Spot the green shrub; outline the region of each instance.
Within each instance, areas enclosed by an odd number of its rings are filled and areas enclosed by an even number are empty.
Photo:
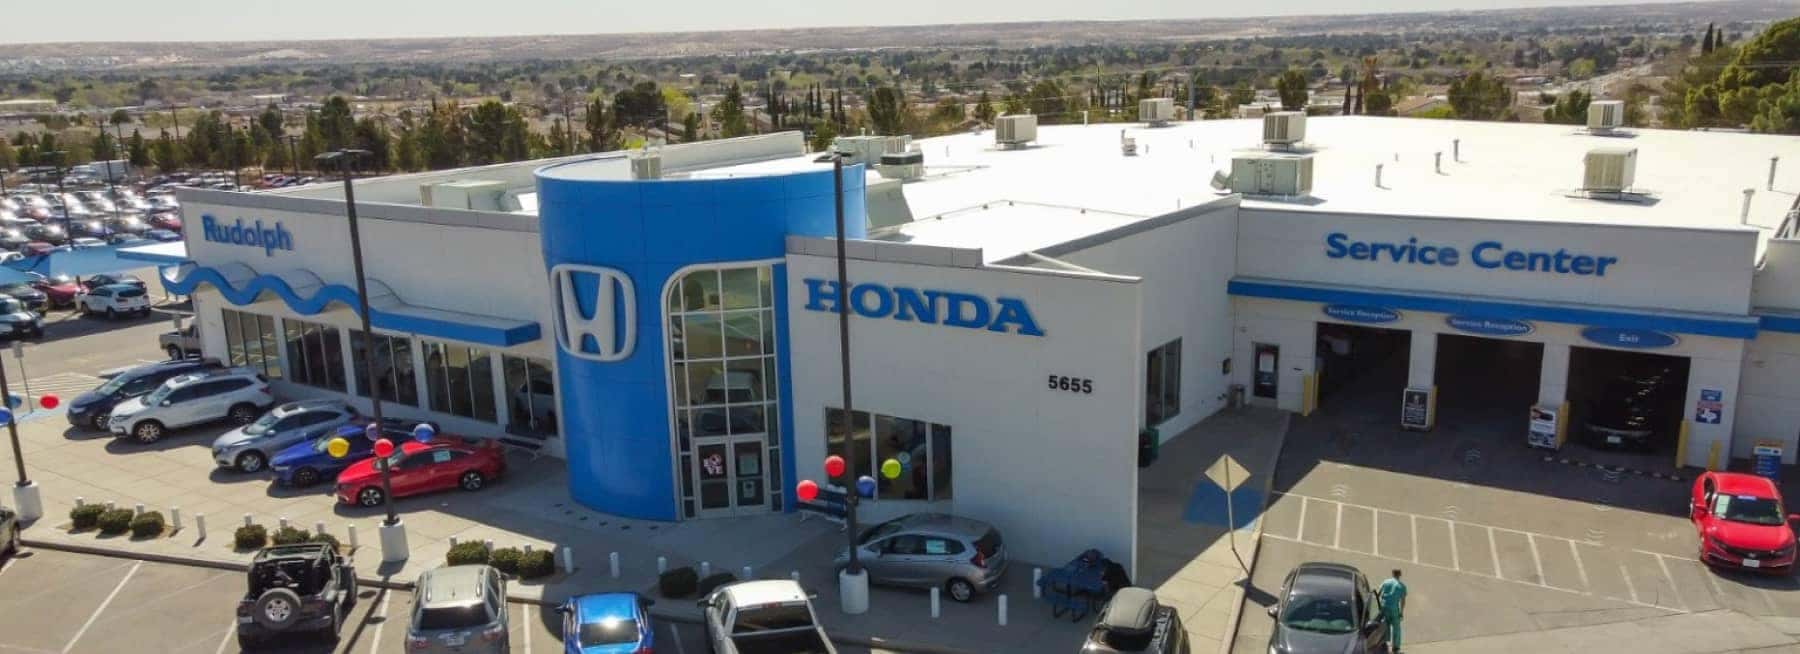
[[[261,525],[254,524],[238,527],[234,534],[234,545],[241,550],[258,549],[263,547],[267,544],[268,536],[266,528]]]
[[[290,545],[308,542],[310,538],[310,533],[304,530],[298,529],[291,527],[280,527],[273,535],[272,540],[274,545]]]
[[[75,530],[84,530],[93,528],[97,525],[98,519],[105,510],[104,505],[94,504],[86,504],[72,509],[69,514]]]
[[[105,511],[100,514],[97,523],[101,533],[109,535],[122,534],[129,530],[132,521],[136,514],[130,509],[119,508]]]
[[[484,564],[489,563],[489,554],[484,543],[477,541],[460,542],[449,550],[447,554],[447,565]]]
[[[692,596],[697,591],[698,575],[693,567],[684,566],[668,570],[659,576],[658,584],[660,594],[666,598],[682,598]]]
[[[165,520],[162,514],[156,511],[149,511],[135,517],[129,522],[129,527],[134,537],[144,538],[160,536],[165,528]]]
[[[518,573],[523,552],[516,548],[506,547],[493,550],[489,558],[489,564],[501,571],[510,575]]]
[[[736,577],[732,573],[726,572],[720,572],[698,580],[697,591],[700,595],[704,596],[709,594],[714,590],[723,585],[736,581]]]
[[[337,550],[341,549],[341,543],[333,536],[327,533],[320,533],[312,535],[309,542],[320,543],[327,543],[333,550]]]
[[[519,563],[519,577],[523,579],[534,579],[549,576],[556,571],[554,553],[549,550],[532,550],[523,554]]]

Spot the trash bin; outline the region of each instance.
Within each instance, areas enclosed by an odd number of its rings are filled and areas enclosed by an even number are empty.
[[[1233,384],[1229,386],[1228,408],[1235,409],[1245,406],[1245,386],[1242,384]]]
[[[1160,447],[1160,432],[1154,427],[1144,428],[1140,433],[1138,464],[1140,468],[1149,466],[1158,458]]]

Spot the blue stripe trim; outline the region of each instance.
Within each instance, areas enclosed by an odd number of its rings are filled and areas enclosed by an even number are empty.
[[[272,292],[279,296],[291,310],[303,315],[315,315],[327,309],[334,302],[341,303],[355,312],[358,306],[357,295],[353,289],[340,285],[326,285],[310,298],[300,296],[282,279],[273,275],[259,275],[240,288],[235,287],[212,267],[196,267],[184,278],[177,282],[159,275],[166,290],[173,294],[188,295],[202,284],[210,284],[230,303],[240,306],[252,303],[264,292]],[[373,326],[391,330],[498,347],[508,347],[541,339],[541,326],[535,322],[523,322],[511,327],[497,327],[459,323],[431,317],[383,311],[371,308],[370,322]]]
[[[1412,295],[1233,280],[1228,285],[1228,293],[1237,296],[1328,303],[1361,304],[1392,308],[1518,320],[1534,320],[1588,326],[1647,329],[1679,333],[1751,340],[1757,336],[1758,324],[1754,318],[1735,320],[1637,313],[1442,297]]]
[[[147,262],[162,265],[179,265],[191,261],[184,255],[164,255],[141,252],[135,252],[124,249],[120,249],[115,252],[117,258],[122,260]]]
[[[1800,333],[1800,315],[1785,315],[1762,314],[1758,316],[1760,326],[1763,330],[1785,333]]]

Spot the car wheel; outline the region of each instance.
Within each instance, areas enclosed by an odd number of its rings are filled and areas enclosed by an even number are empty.
[[[169,356],[170,359],[175,359],[177,360],[185,358],[181,348],[175,345],[169,345],[165,350]]]
[[[485,477],[481,472],[472,470],[463,474],[459,479],[459,484],[462,489],[466,491],[476,491],[481,489],[485,482]]]
[[[138,442],[146,444],[153,443],[161,439],[164,434],[164,427],[158,422],[154,420],[146,420],[135,426],[132,432]]]
[[[262,470],[266,462],[266,457],[259,451],[251,450],[243,453],[237,458],[235,464],[238,470],[243,473],[255,473]]]
[[[384,496],[383,492],[380,488],[374,487],[368,487],[359,491],[356,497],[359,505],[366,507],[375,507],[382,504]]]
[[[110,418],[110,412],[101,411],[97,413],[90,418],[91,426],[94,430],[103,431],[107,431]]]
[[[318,483],[320,479],[320,473],[315,469],[308,467],[297,469],[292,477],[293,484],[298,487],[308,487]]]
[[[972,600],[974,596],[974,588],[972,584],[966,580],[960,579],[952,579],[946,583],[948,593],[953,600],[960,602],[968,602]]]
[[[231,407],[228,412],[228,417],[233,421],[239,424],[248,424],[255,421],[258,416],[258,411],[254,405],[247,403],[241,403]]]
[[[293,625],[300,618],[301,601],[297,593],[289,588],[273,588],[263,592],[256,600],[252,612],[253,619],[260,625],[272,631],[281,631]]]

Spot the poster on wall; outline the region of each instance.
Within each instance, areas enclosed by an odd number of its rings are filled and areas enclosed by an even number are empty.
[[[1407,388],[1403,392],[1401,427],[1408,430],[1423,431],[1431,429],[1433,422],[1433,412],[1432,389],[1426,388]]]
[[[1753,473],[1779,483],[1778,476],[1784,451],[1784,444],[1779,441],[1771,441],[1763,440],[1756,443],[1753,448],[1753,460],[1752,469]]]
[[[1557,428],[1559,408],[1539,405],[1531,408],[1528,432],[1528,446],[1554,450],[1560,448],[1557,436]]]
[[[1695,415],[1695,422],[1701,424],[1720,424],[1723,412],[1722,391],[1714,389],[1701,389],[1699,399],[1696,404]]]

